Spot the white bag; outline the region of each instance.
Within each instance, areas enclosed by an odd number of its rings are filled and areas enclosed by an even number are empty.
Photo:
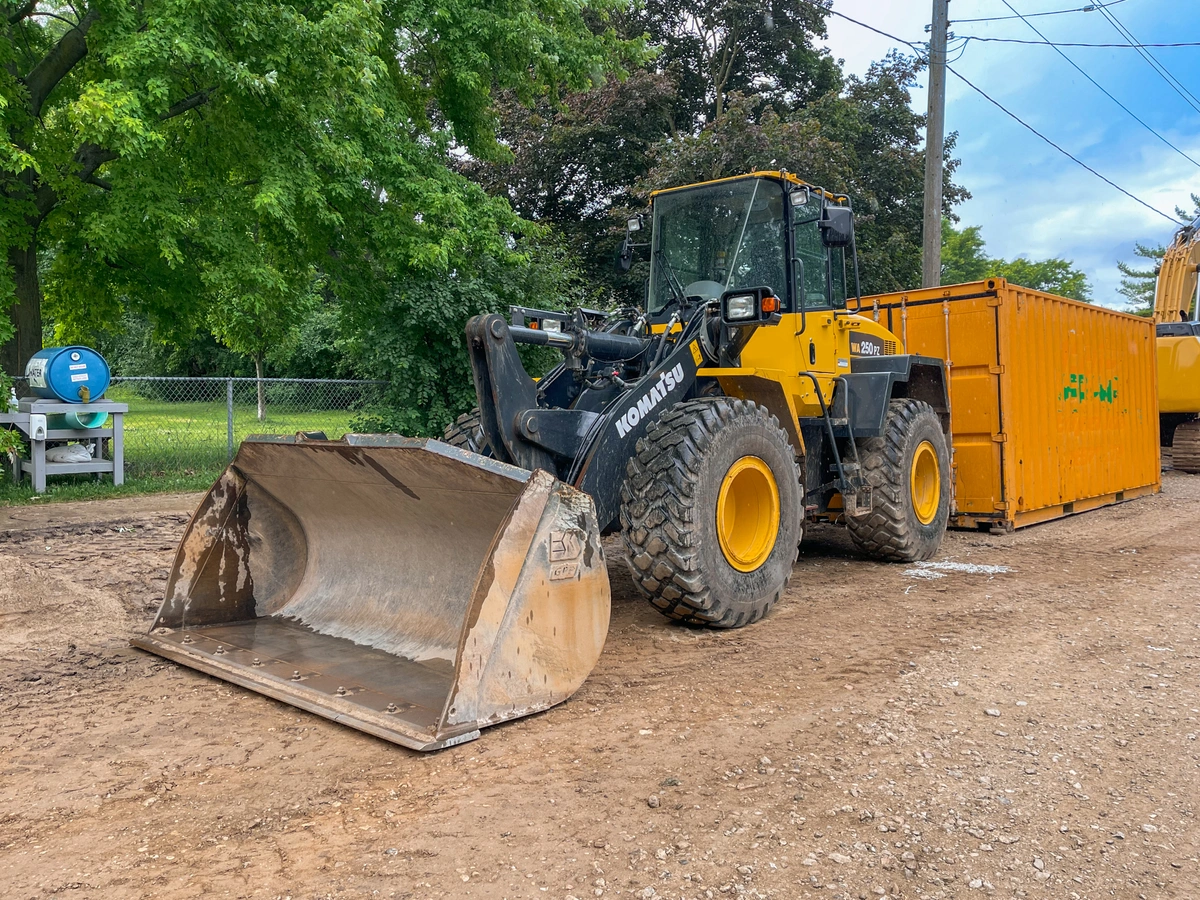
[[[93,449],[91,445],[79,444],[77,443],[57,446],[47,449],[45,455],[47,462],[62,463],[84,463],[92,461],[92,455]]]

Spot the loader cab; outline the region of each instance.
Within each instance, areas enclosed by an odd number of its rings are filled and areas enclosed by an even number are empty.
[[[831,206],[842,206],[849,213],[849,200],[812,187],[786,173],[755,173],[743,176],[657,192],[652,197],[650,274],[646,307],[652,322],[666,321],[680,306],[718,299],[727,291],[767,286],[781,299],[784,313],[845,308],[846,300],[846,244],[829,245],[828,211]]]

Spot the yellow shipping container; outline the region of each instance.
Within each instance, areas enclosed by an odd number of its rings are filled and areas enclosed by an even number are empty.
[[[949,372],[955,497],[954,526],[1002,528],[1008,530],[1159,491],[1161,484],[1158,426],[1155,326],[1147,319],[1009,284],[1002,278],[862,298],[862,313],[874,316],[902,339],[907,351],[944,358]]]

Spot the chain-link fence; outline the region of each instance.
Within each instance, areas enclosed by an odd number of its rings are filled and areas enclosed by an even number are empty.
[[[355,415],[382,405],[387,382],[375,381],[312,379],[273,379],[198,377],[114,377],[105,398],[130,405],[124,420],[125,471],[128,478],[216,474],[230,461],[239,443],[248,435],[259,433],[287,434],[299,431],[321,431],[334,440],[350,430]],[[26,385],[24,378],[16,379],[16,393],[24,397]]]

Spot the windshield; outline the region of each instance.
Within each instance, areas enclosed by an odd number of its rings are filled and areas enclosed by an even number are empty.
[[[744,179],[666,193],[655,198],[653,226],[654,246],[649,295],[649,313],[659,312],[677,296],[718,299],[726,290],[764,286],[786,296],[784,208],[783,186],[773,180]]]

